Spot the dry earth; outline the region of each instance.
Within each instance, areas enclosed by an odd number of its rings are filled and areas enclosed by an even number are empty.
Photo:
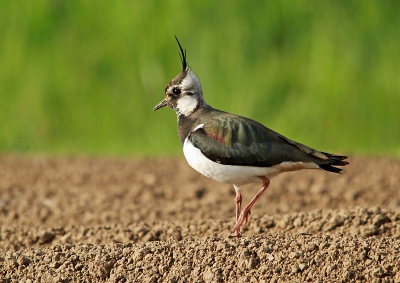
[[[184,160],[159,159],[152,160],[90,158],[57,158],[0,156],[0,282],[315,282],[400,282],[400,161],[380,158],[353,158],[344,175],[309,170],[281,175],[273,179],[269,188],[253,208],[248,226],[243,229],[243,237],[239,239],[227,238],[234,223],[234,189],[230,185],[218,183],[201,176],[189,167]],[[249,185],[242,188],[245,204],[259,190],[259,185]]]

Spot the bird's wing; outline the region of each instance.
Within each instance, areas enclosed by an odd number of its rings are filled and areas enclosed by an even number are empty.
[[[313,162],[318,165],[346,165],[337,163],[347,163],[339,160],[346,158],[342,156],[337,156],[336,161],[330,158],[336,156],[320,152],[291,140],[267,128],[261,124],[250,119],[233,115],[225,114],[210,119],[201,127],[196,128],[189,136],[190,142],[197,148],[208,158],[213,161],[222,164],[231,165],[254,166],[267,167],[279,164],[283,162]]]

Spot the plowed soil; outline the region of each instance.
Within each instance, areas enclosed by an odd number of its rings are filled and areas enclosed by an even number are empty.
[[[233,187],[228,184],[221,184],[202,176],[189,167],[184,159],[156,159],[148,160],[93,158],[60,158],[0,156],[0,282],[283,282],[400,282],[400,160],[380,158],[352,158],[343,175],[311,170],[284,174],[273,179],[269,188],[255,205],[241,238],[227,238],[234,224],[235,204]],[[259,185],[253,184],[242,187],[243,203],[247,203],[259,189]]]

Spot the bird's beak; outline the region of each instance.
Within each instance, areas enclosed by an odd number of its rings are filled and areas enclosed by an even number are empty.
[[[153,108],[153,111],[155,111],[165,106],[166,106],[168,101],[165,99],[163,100]]]

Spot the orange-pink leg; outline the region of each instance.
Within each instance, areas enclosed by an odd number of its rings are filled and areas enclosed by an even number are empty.
[[[237,222],[241,211],[242,198],[241,194],[240,189],[238,186],[234,185],[234,186],[236,193],[235,201],[236,205],[236,220]]]
[[[248,221],[248,217],[250,213],[252,207],[265,190],[267,189],[270,183],[269,179],[263,176],[259,176],[259,178],[263,181],[263,185],[262,187],[253,198],[250,202],[243,210],[237,218],[236,224],[234,228],[233,229],[231,236],[234,237],[240,237],[241,235],[240,228],[242,225],[246,225]],[[240,195],[240,190],[239,193]]]

